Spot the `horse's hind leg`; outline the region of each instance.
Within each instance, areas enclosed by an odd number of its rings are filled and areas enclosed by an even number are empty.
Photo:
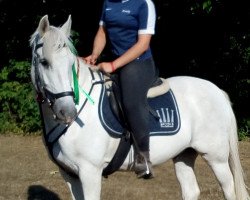
[[[82,187],[82,185],[79,178],[77,177],[73,177],[69,175],[62,170],[60,170],[61,174],[66,182],[71,192],[72,199],[75,200],[84,200],[83,192]]]
[[[208,163],[211,167],[222,188],[224,195],[227,200],[236,200],[236,197],[234,187],[234,181],[232,173],[229,166],[228,159],[226,158],[221,158],[224,156],[220,156],[224,154],[217,152],[218,153],[213,152],[215,153],[205,154],[202,156]]]
[[[184,151],[176,157],[173,160],[175,165],[176,175],[181,187],[182,193],[182,198],[185,200],[197,200],[200,194],[200,190],[194,173],[194,164],[198,154],[197,153],[196,151],[190,148]]]

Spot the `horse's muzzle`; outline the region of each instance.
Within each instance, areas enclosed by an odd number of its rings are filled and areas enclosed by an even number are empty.
[[[62,109],[60,110],[58,116],[57,115],[58,119],[59,119],[65,123],[65,124],[69,124],[73,121],[74,121],[77,115],[77,111],[74,107],[73,111],[72,108],[70,111]]]
[[[56,116],[56,119],[66,124],[68,124],[75,120],[75,119],[77,116],[77,110],[76,108],[72,97],[66,97],[58,99],[57,99],[53,105],[52,108],[53,111],[55,116]]]

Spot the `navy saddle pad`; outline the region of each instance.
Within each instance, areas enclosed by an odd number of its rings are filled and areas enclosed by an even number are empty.
[[[148,98],[148,102],[151,108],[157,112],[158,118],[157,118],[151,114],[150,117],[150,136],[159,136],[172,135],[176,134],[179,130],[181,125],[180,119],[180,115],[179,113],[177,104],[172,90],[169,90],[168,92],[160,96],[153,98]],[[124,129],[117,118],[114,114],[111,108],[107,93],[105,86],[103,86],[99,104],[99,117],[104,128],[111,136],[119,138],[123,133]]]

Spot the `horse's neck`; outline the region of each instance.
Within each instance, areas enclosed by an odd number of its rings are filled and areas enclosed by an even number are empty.
[[[77,62],[79,63],[79,67],[78,72],[79,70],[78,78],[79,86],[86,88],[87,88],[92,84],[91,80],[92,82],[92,78],[90,72],[90,71],[87,64],[85,64],[83,60],[79,58],[77,58],[78,60]]]

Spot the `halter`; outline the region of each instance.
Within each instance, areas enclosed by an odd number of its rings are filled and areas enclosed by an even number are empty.
[[[42,59],[41,58],[37,51],[39,48],[43,47],[43,43],[39,43],[38,45],[39,38],[39,34],[35,37],[35,41],[33,47],[33,55],[34,53],[33,61],[32,61],[35,68],[35,73],[34,71],[37,93],[37,101],[40,103],[44,103],[46,100],[50,106],[52,110],[53,105],[57,99],[68,96],[72,96],[74,99],[76,104],[78,104],[79,100],[79,93],[77,99],[75,97],[75,93],[72,89],[72,91],[67,91],[59,93],[54,93],[48,90],[42,80],[41,80],[38,68],[38,63],[40,63]],[[74,66],[75,68],[74,63],[72,67],[75,71]],[[74,83],[74,89],[78,88],[77,87],[76,88]]]

